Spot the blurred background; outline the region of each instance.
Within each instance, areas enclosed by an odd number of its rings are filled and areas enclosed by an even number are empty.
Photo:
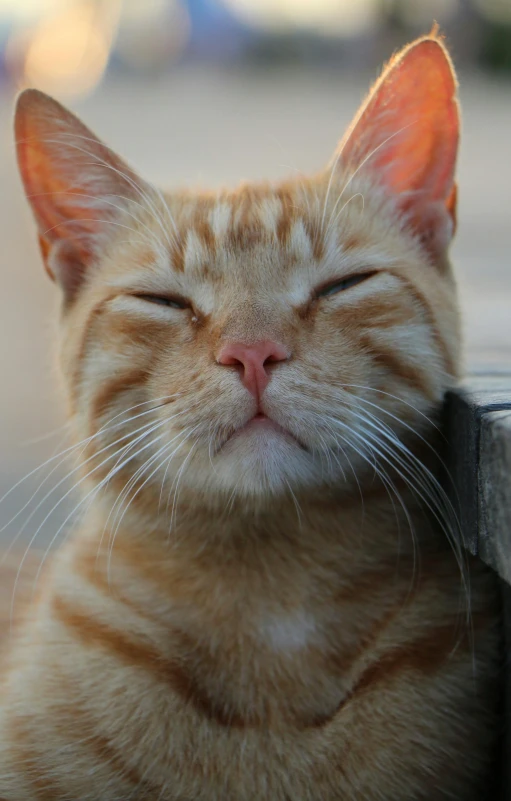
[[[36,473],[18,487],[15,482],[65,445],[64,415],[53,364],[52,334],[56,318],[57,294],[43,273],[36,245],[35,230],[16,174],[12,133],[12,112],[15,93],[24,86],[35,86],[51,93],[82,116],[87,124],[150,179],[167,186],[235,184],[246,179],[277,178],[296,170],[315,170],[325,163],[369,86],[393,51],[438,23],[446,37],[460,76],[464,128],[459,170],[459,228],[453,252],[465,314],[467,362],[471,370],[490,364],[495,371],[511,363],[511,0],[0,0],[0,238],[1,254],[0,319],[0,495],[14,487],[0,506],[0,527],[25,504],[46,473]],[[62,487],[46,500],[21,534],[25,540],[41,527],[38,543],[45,542],[65,515],[66,499],[46,521],[44,517],[63,493]],[[31,510],[31,505],[0,534],[2,542],[10,541]],[[52,487],[60,473],[56,470],[39,497]]]

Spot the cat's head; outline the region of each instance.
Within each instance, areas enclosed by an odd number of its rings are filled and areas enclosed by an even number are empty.
[[[455,167],[459,128],[455,75],[443,44],[433,34],[412,44],[391,61],[365,101],[326,170],[312,177],[300,177],[278,184],[246,185],[235,191],[163,194],[143,180],[68,111],[40,91],[28,90],[20,95],[16,115],[16,136],[21,176],[36,219],[45,267],[62,289],[62,362],[78,438],[90,438],[86,452],[91,479],[130,481],[131,490],[168,496],[184,485],[204,494],[265,498],[330,483],[350,488],[377,469],[391,469],[393,440],[406,440],[411,428],[423,434],[458,371],[459,341],[456,295],[446,253],[455,227]]]

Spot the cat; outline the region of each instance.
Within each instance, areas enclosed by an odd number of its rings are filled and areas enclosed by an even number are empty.
[[[242,185],[237,191],[163,193],[144,181],[61,104],[35,89],[19,95],[15,123],[19,170],[35,217],[44,267],[61,289],[60,356],[79,467],[72,475],[81,492],[80,519],[44,574],[36,601],[5,655],[0,703],[0,796],[4,801],[160,799],[166,801],[399,801],[481,798],[487,787],[496,748],[499,647],[498,605],[493,575],[455,545],[456,516],[441,485],[439,416],[445,392],[457,383],[461,364],[458,303],[448,252],[456,224],[455,168],[460,129],[455,72],[442,39],[435,31],[404,48],[385,67],[324,172],[275,184]]]

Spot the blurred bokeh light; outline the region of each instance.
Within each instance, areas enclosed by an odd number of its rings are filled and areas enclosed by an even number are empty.
[[[511,71],[511,0],[0,0],[0,55],[5,73],[14,86],[32,85],[64,97],[81,96],[92,92],[109,69],[134,74],[163,74],[181,62],[252,63],[266,64],[293,60],[317,64],[346,63],[373,68],[405,39],[428,30],[436,20],[448,36],[458,60]]]
[[[375,26],[382,8],[379,0],[316,0],[223,0],[235,13],[248,23],[269,30],[288,32],[294,29],[314,32],[329,36],[343,36],[358,35]]]
[[[5,50],[6,66],[16,84],[20,87],[30,85],[61,96],[77,96],[93,90],[101,79],[107,66],[119,19],[122,0],[79,0],[75,2],[51,0],[41,0],[36,7],[33,0],[17,0],[18,6],[26,12],[20,16],[24,23],[14,26]]]

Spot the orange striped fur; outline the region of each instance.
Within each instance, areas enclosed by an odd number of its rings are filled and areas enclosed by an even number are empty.
[[[492,576],[452,545],[456,522],[439,483],[441,438],[436,427],[444,394],[459,379],[460,339],[455,284],[447,253],[455,222],[455,167],[458,119],[455,76],[444,46],[435,32],[404,49],[387,67],[326,171],[314,176],[214,193],[162,193],[149,186],[56,101],[30,89],[19,98],[16,121],[19,166],[37,223],[45,267],[63,291],[60,349],[74,435],[80,455],[81,521],[44,576],[40,596],[5,654],[0,700],[0,796],[8,801],[157,799],[164,801],[428,801],[480,798],[494,760],[498,663],[498,608]],[[287,356],[264,363],[267,386],[255,397],[239,364],[220,360],[227,342],[254,348],[260,342],[280,343]],[[268,418],[262,427],[252,421],[257,413]]]

